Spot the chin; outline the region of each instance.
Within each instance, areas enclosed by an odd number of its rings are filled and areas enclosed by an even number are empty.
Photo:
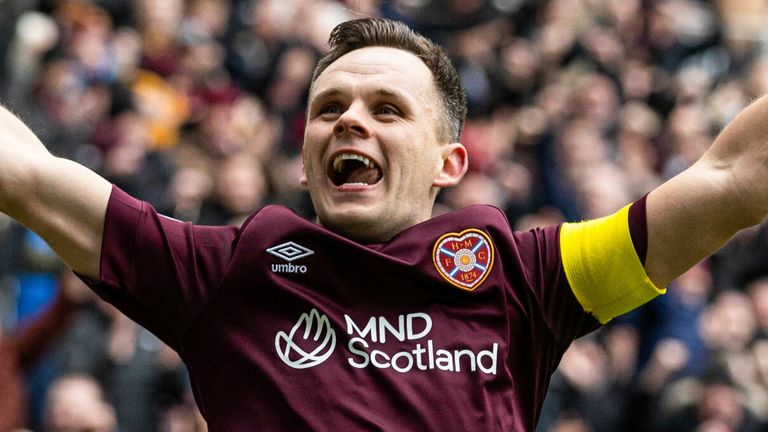
[[[318,219],[321,225],[336,233],[353,240],[361,242],[380,242],[389,240],[393,235],[389,234],[389,224],[385,225],[381,222],[387,219],[380,215],[367,211],[348,211],[346,212],[339,212]]]

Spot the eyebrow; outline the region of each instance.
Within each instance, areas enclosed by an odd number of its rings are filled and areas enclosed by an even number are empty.
[[[378,88],[375,92],[378,96],[391,97],[403,99],[406,99],[405,94],[404,96],[401,92],[393,91],[388,89],[382,88]]]
[[[394,98],[405,100],[411,99],[405,94],[401,92],[388,89],[383,87],[379,87],[372,92],[376,95],[381,97]],[[336,87],[333,87],[319,92],[315,94],[312,98],[313,101],[316,100],[328,98],[338,96],[344,93],[342,90]]]

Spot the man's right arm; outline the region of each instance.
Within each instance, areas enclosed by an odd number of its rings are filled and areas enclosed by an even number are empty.
[[[77,272],[94,279],[98,279],[101,242],[107,205],[111,191],[111,184],[92,171],[72,161],[53,156],[26,125],[4,108],[0,107],[0,210],[42,236],[67,265]]]

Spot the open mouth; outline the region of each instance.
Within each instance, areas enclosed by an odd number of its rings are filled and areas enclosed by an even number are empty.
[[[332,161],[331,165],[328,169],[328,175],[333,184],[337,186],[347,185],[352,186],[372,185],[377,183],[383,178],[383,173],[380,167],[370,159],[364,156],[353,153],[340,153]]]

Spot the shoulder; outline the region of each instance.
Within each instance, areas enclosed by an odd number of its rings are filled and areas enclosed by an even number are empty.
[[[505,213],[497,207],[489,205],[474,205],[438,216],[433,219],[436,223],[458,226],[470,226],[487,231],[495,240],[501,242],[506,241],[519,245],[523,245],[541,242],[557,243],[557,238],[561,225],[543,226],[524,231],[516,231],[511,225]]]
[[[275,230],[276,229],[282,229],[300,226],[314,226],[314,224],[287,207],[282,205],[272,204],[274,205],[268,205],[257,211],[244,221],[240,227],[242,231],[249,231],[267,229]]]
[[[415,230],[419,234],[427,238],[441,239],[446,238],[460,238],[472,232],[481,232],[489,240],[501,259],[508,264],[515,264],[522,267],[528,267],[539,264],[543,261],[555,266],[559,263],[559,243],[558,236],[560,225],[556,225],[536,228],[528,231],[515,231],[502,210],[490,205],[475,205],[440,215],[435,217],[428,222],[424,228]]]
[[[505,213],[496,207],[489,205],[473,205],[461,209],[441,214],[434,217],[428,221],[429,225],[434,226],[459,227],[473,225],[478,229],[482,226],[490,228],[493,227],[505,231],[511,231],[510,225]]]
[[[326,237],[328,232],[313,222],[301,216],[288,207],[281,205],[268,205],[257,211],[244,221],[240,227],[238,236],[235,242],[235,248],[239,245],[246,245],[250,248],[264,245],[271,246],[282,241],[287,238],[292,241],[301,238],[321,236]]]

